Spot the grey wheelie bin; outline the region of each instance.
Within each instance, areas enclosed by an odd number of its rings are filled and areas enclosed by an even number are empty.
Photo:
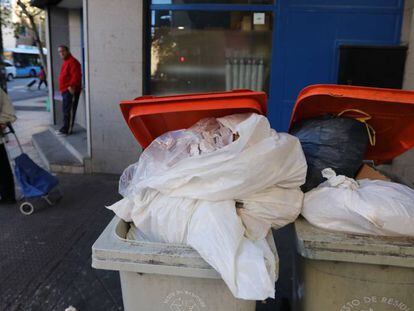
[[[235,299],[220,276],[195,250],[188,246],[127,240],[126,237],[129,225],[118,218],[114,218],[94,244],[92,250],[92,267],[99,269],[116,270],[120,272],[121,283],[124,306],[125,310],[162,311],[200,310],[221,311],[251,311],[255,310],[256,301]],[[255,92],[246,90],[221,93],[179,95],[168,97],[158,97],[146,96],[121,103],[121,109],[127,123],[138,142],[145,148],[156,138],[166,132],[190,127],[202,118],[211,117],[219,117],[237,113],[245,113],[252,112],[260,114],[266,114],[266,94],[262,92]],[[270,231],[267,240],[276,258],[276,268],[278,272],[278,258],[272,234]]]
[[[115,217],[92,246],[92,264],[93,268],[119,271],[120,275],[124,307],[128,311],[176,311],[184,310],[233,311],[255,311],[256,301],[236,299],[231,293],[220,276],[209,264],[205,262],[195,250],[188,246],[158,243],[143,242],[125,239],[130,225]],[[275,256],[278,270],[277,253],[272,234],[268,234],[267,240]]]
[[[295,311],[403,311],[414,310],[414,239],[401,237],[386,237],[350,234],[319,229],[302,218],[295,221],[297,260],[294,271],[294,291]],[[396,90],[330,85],[315,85],[304,89],[299,96],[293,111],[291,125],[304,119],[330,114],[336,115],[344,111],[361,111],[370,117],[367,122],[376,130],[376,145],[368,148],[364,158],[378,164],[385,163],[414,146],[414,92]]]
[[[364,310],[371,311],[405,311],[414,310],[414,239],[366,236],[327,231],[313,226],[301,217],[295,223],[298,261],[295,267],[294,280],[294,294],[297,311],[319,311],[323,310],[342,311]]]

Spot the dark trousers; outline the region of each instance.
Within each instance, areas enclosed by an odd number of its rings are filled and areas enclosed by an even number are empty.
[[[34,85],[37,81],[36,79],[32,80],[27,86],[29,88]]]
[[[40,89],[42,84],[45,84],[46,88],[48,87],[47,80],[43,80],[39,79],[38,89]]]
[[[63,103],[64,126],[61,128],[61,132],[65,132],[66,133],[71,134],[73,129],[75,119],[80,93],[76,93],[72,95],[69,91],[65,91],[67,92],[62,93]]]
[[[5,145],[0,143],[0,195],[1,199],[8,200],[15,200],[15,192],[13,176],[8,157],[5,147]]]

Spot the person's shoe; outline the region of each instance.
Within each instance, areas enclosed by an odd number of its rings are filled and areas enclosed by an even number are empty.
[[[56,130],[55,133],[57,136],[66,136],[69,134],[67,132],[60,130]]]
[[[16,200],[14,199],[9,199],[3,198],[1,199],[0,200],[0,205],[8,205],[15,204],[16,202]]]

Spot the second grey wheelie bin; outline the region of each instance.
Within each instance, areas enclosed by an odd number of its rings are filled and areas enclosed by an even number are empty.
[[[414,310],[414,239],[405,237],[388,237],[350,234],[319,229],[302,218],[295,221],[297,260],[294,271],[294,292],[295,311],[403,311]],[[368,149],[364,159],[372,160],[377,164],[385,163],[414,146],[414,92],[397,90],[331,85],[315,85],[304,89],[299,96],[293,111],[291,125],[301,120],[329,114],[337,115],[342,111],[359,110],[370,116],[368,123],[376,130],[376,144]]]

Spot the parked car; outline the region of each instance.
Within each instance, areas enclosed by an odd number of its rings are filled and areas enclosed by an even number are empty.
[[[6,70],[6,77],[7,81],[11,81],[12,80],[17,76],[16,73],[16,67],[11,63],[7,61],[4,61],[4,65]]]

